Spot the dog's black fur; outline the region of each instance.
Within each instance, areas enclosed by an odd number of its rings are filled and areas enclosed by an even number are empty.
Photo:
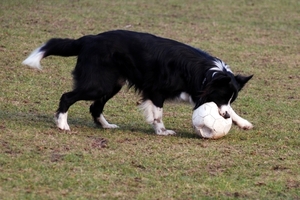
[[[236,99],[238,93],[252,76],[245,77],[240,75],[234,76],[228,66],[219,59],[210,55],[203,51],[173,40],[159,37],[147,33],[143,33],[121,30],[116,30],[93,35],[84,36],[76,40],[55,38],[50,40],[44,45],[35,51],[34,55],[38,54],[41,56],[31,57],[31,61],[38,62],[38,65],[24,61],[24,63],[38,68],[41,59],[51,55],[64,56],[77,56],[77,63],[73,72],[74,80],[74,90],[66,93],[62,95],[57,113],[57,118],[59,121],[60,114],[66,113],[71,105],[80,100],[91,100],[95,102],[89,108],[95,122],[99,123],[99,116],[102,114],[105,103],[119,91],[126,82],[137,90],[141,94],[144,101],[150,100],[155,108],[162,108],[166,99],[174,99],[184,92],[190,96],[190,99],[195,105],[194,109],[207,102],[213,101],[220,107],[232,102]],[[221,69],[216,63],[223,65]]]

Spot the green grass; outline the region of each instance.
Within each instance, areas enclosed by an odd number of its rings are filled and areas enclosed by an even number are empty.
[[[262,1],[205,0],[201,1],[188,0],[152,1],[110,1],[82,0],[78,1],[56,0],[52,1],[10,0],[2,0],[0,4],[0,95],[0,199],[233,199],[237,198],[254,199],[300,199],[300,135],[300,91],[299,87],[300,77],[299,71],[300,57],[299,1],[268,0]],[[90,102],[79,102],[70,109],[69,122],[72,132],[62,132],[54,126],[53,117],[61,94],[72,89],[71,72],[75,63],[75,58],[50,57],[42,61],[44,71],[36,71],[20,64],[32,50],[52,37],[65,37],[76,38],[86,34],[93,34],[113,29],[125,29],[148,32],[180,41],[205,50],[221,58],[230,65],[234,72],[247,75],[254,74],[253,78],[242,92],[233,106],[238,113],[253,123],[255,127],[252,131],[243,131],[234,126],[227,136],[218,140],[207,140],[196,137],[191,126],[191,106],[184,104],[166,103],[164,110],[164,119],[167,127],[176,131],[178,136],[166,137],[155,136],[150,126],[145,123],[143,117],[136,107],[139,97],[130,90],[124,89],[106,105],[105,114],[109,121],[117,124],[122,128],[115,130],[104,130],[95,127],[88,112]]]

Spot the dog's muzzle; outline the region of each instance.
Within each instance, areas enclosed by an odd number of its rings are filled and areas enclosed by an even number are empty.
[[[230,114],[226,111],[224,115],[222,116],[226,119],[230,118]]]
[[[230,118],[230,105],[222,105],[219,109],[219,113],[222,117],[226,119]]]

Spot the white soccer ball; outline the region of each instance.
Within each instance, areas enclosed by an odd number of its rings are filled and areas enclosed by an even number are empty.
[[[193,125],[195,129],[197,135],[198,135],[204,138],[208,138],[217,139],[224,136],[228,133],[230,129],[232,124],[232,120],[231,117],[226,119],[219,114],[218,107],[214,102],[210,102],[202,105],[195,110],[194,110],[192,118]]]

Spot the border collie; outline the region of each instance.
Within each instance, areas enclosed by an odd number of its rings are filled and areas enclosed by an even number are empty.
[[[117,125],[108,123],[102,112],[107,101],[120,91],[123,85],[128,83],[129,87],[134,87],[137,92],[141,94],[143,101],[140,106],[146,117],[146,121],[153,126],[156,134],[161,135],[175,135],[174,131],[166,129],[162,120],[164,100],[180,98],[193,104],[195,109],[207,102],[214,102],[218,105],[220,114],[225,118],[231,117],[235,124],[244,129],[251,129],[253,125],[235,113],[230,105],[237,97],[239,92],[252,77],[233,74],[229,66],[219,59],[201,50],[170,39],[158,37],[152,34],[121,30],[115,30],[93,35],[87,35],[77,39],[68,39],[54,38],[32,52],[22,63],[41,70],[40,60],[51,55],[68,57],[69,56],[77,56],[77,62],[73,72],[74,82],[74,89],[62,95],[55,117],[57,127],[63,130],[70,130],[67,120],[68,108],[79,100],[93,101],[90,111],[95,123],[105,128],[117,128]]]

